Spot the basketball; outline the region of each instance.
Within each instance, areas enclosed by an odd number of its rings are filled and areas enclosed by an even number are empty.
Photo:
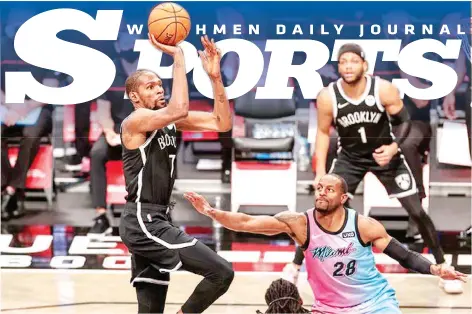
[[[174,46],[185,40],[190,31],[191,23],[190,17],[187,11],[181,6],[177,4],[169,2],[165,2],[155,6],[149,14],[148,23],[148,29],[150,34],[155,36],[157,41],[162,44]]]

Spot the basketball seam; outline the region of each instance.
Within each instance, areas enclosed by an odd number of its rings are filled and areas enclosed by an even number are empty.
[[[175,13],[177,13],[183,10],[185,8],[181,7],[180,8],[178,11],[175,11],[175,9],[174,5],[172,5]]]
[[[174,18],[173,16],[169,17],[168,17],[157,19],[149,23],[148,22],[148,26],[158,21],[167,19]],[[179,16],[175,16],[178,18],[190,19],[188,18],[190,17]]]
[[[188,33],[188,31],[185,26],[182,22],[177,22],[177,21],[174,23],[179,24],[184,28],[184,29],[186,33],[187,35]]]
[[[166,30],[170,25],[171,25],[173,24],[168,24],[159,35],[159,36],[156,37],[156,39],[159,39],[160,37]]]
[[[175,29],[173,39],[174,39],[173,41],[173,45],[175,45],[176,38],[177,32],[177,25],[178,27],[177,21],[176,12],[173,4],[171,4],[172,8],[174,11],[174,17]]]
[[[155,9],[166,11],[164,12],[171,13],[176,13],[174,9],[174,11],[169,11],[163,8],[157,8]]]

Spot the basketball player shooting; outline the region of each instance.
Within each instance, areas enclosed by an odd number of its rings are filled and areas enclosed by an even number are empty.
[[[225,132],[231,128],[232,116],[222,80],[220,68],[221,55],[214,42],[205,36],[201,38],[205,52],[199,52],[203,66],[212,83],[215,102],[213,113],[189,111],[189,97],[183,52],[180,47],[164,45],[158,42],[154,36],[150,36],[150,40],[156,48],[173,57],[173,80],[172,95],[167,105],[161,80],[157,74],[148,70],[138,70],[126,80],[126,92],[136,110],[123,121],[121,128],[121,135],[123,146],[123,166],[127,193],[125,209],[121,216],[119,232],[121,237],[131,254],[132,268],[131,282],[136,289],[139,313],[163,313],[171,272],[183,269],[200,275],[204,277],[187,301],[182,306],[178,313],[201,313],[223,294],[227,291],[234,277],[234,273],[230,264],[208,247],[182,231],[172,223],[170,212],[173,206],[170,201],[175,179],[176,148],[176,129]]]
[[[241,213],[226,212],[212,208],[202,196],[192,192],[184,195],[197,211],[215,220],[225,227],[235,231],[271,235],[286,233],[300,246],[305,255],[309,283],[314,294],[315,302],[313,306],[314,313],[401,313],[395,292],[383,275],[377,270],[372,250],[373,246],[397,261],[404,267],[419,273],[433,275],[446,279],[458,279],[466,281],[467,276],[444,264],[435,265],[421,255],[406,248],[388,234],[383,226],[376,220],[359,215],[355,210],[346,208],[344,205],[348,198],[348,188],[344,179],[334,174],[328,174],[320,178],[315,190],[315,207],[303,213],[286,211],[273,216],[252,216]]]
[[[339,144],[337,157],[333,162],[329,172],[342,176],[347,181],[347,193],[351,198],[367,172],[372,172],[385,187],[390,197],[397,198],[417,225],[421,234],[427,245],[431,249],[437,263],[441,264],[445,262],[444,253],[440,245],[433,222],[423,209],[414,178],[404,157],[398,148],[408,134],[410,127],[408,110],[404,106],[397,88],[391,83],[378,77],[373,77],[366,74],[368,67],[363,49],[357,44],[345,44],[340,49],[338,55],[338,70],[341,77],[338,81],[321,90],[317,98],[318,122],[315,152],[316,156],[316,175],[314,187],[325,173],[329,141],[329,133],[332,123],[336,126],[339,136]],[[293,264],[286,265],[285,276],[288,280],[291,273],[294,282],[304,258],[301,250],[297,250]],[[463,290],[460,282],[442,282],[446,292],[458,293]],[[397,138],[393,136],[391,125],[398,126]]]

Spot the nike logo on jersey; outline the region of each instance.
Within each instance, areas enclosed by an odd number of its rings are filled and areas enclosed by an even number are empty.
[[[157,138],[160,148],[163,149],[169,146],[172,146],[176,148],[176,137],[174,136],[169,136],[168,134],[164,134],[166,135],[161,136],[158,138]]]
[[[353,247],[353,243],[350,243],[347,247],[343,248],[334,249],[329,246],[327,246],[317,247],[311,250],[312,256],[315,260],[317,258],[322,262],[326,259],[330,258],[347,256],[356,251],[356,248]]]
[[[338,103],[338,109],[341,109],[349,105],[351,103],[347,102],[343,104]]]
[[[381,113],[376,112],[360,111],[362,112],[358,112],[350,113],[344,116],[338,118],[337,121],[341,126],[346,127],[357,124],[364,123],[374,123],[372,124],[378,123],[382,115]]]

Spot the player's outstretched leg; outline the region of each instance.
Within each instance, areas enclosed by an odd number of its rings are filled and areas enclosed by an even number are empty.
[[[226,292],[231,284],[234,277],[234,272],[230,263],[221,257],[215,252],[201,242],[198,242],[193,246],[185,248],[179,250],[180,257],[182,264],[182,269],[204,276],[204,278],[197,286],[192,294],[182,307],[181,310],[184,313],[201,313],[205,310],[222,295]]]

